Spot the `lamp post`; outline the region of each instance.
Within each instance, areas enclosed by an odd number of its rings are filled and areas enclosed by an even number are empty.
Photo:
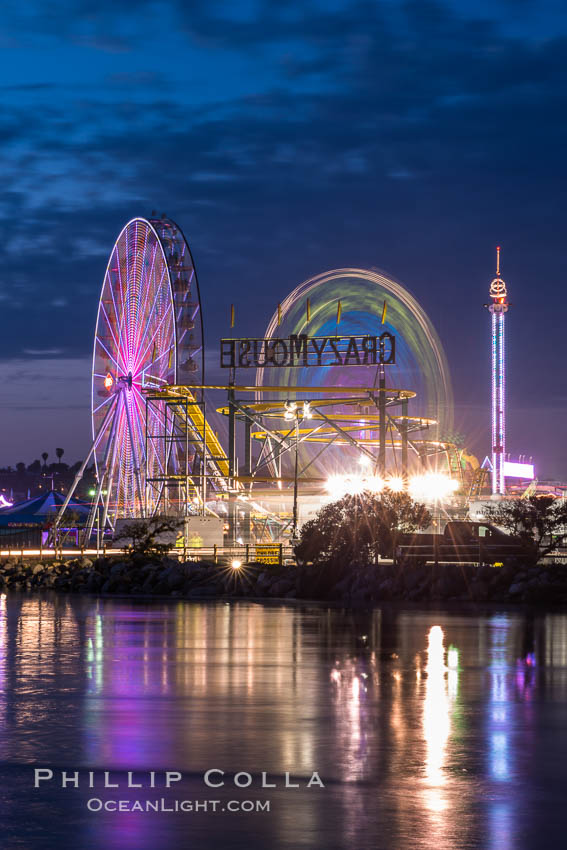
[[[285,401],[285,409],[284,418],[288,421],[294,420],[295,424],[295,449],[294,472],[294,487],[293,510],[292,533],[292,540],[297,539],[298,513],[298,453],[299,431],[299,423],[305,419],[311,419],[312,415],[309,402],[305,401],[300,406],[294,401]]]

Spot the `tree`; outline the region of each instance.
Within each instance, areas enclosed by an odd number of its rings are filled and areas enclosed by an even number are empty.
[[[16,465],[16,470],[20,475],[25,473],[26,471],[26,466],[24,462],[18,462]]]
[[[486,519],[522,539],[527,549],[531,554],[531,561],[535,564],[544,557],[567,543],[567,502],[548,495],[534,495],[517,500],[506,500],[488,507],[486,511]]]
[[[61,459],[64,453],[64,449],[62,448],[56,448],[55,451],[56,455],[58,459],[59,464],[61,464]]]
[[[53,544],[56,550],[61,549],[69,537],[76,533],[78,528],[84,524],[84,520],[76,510],[68,507],[63,514],[56,530],[54,527],[55,520],[58,514],[58,508],[47,514],[44,530],[49,531],[49,542]]]
[[[157,516],[146,520],[134,520],[120,528],[117,543],[124,551],[130,554],[146,555],[163,554],[174,547],[176,537],[182,521],[178,517]]]
[[[47,466],[48,452],[43,452],[41,456],[44,462],[44,470]]]
[[[28,465],[27,470],[28,472],[32,473],[37,474],[41,472],[41,465],[40,461],[37,459],[32,462],[32,463]]]
[[[391,556],[395,550],[398,535],[427,527],[433,520],[425,505],[413,501],[407,493],[396,493],[387,489],[378,495],[367,492],[356,495],[348,495],[323,507],[314,518],[302,526],[299,543],[293,548],[299,561],[308,562],[355,560],[359,561],[374,560],[378,554]]]

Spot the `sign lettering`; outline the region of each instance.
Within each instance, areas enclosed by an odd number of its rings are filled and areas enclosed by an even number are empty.
[[[221,368],[269,368],[348,366],[395,365],[395,337],[387,331],[379,336],[312,337],[302,334],[281,338],[259,339],[253,338],[221,340],[220,363]]]

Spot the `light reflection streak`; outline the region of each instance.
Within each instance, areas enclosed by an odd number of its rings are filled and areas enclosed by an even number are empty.
[[[0,594],[0,706],[1,710],[0,715],[0,724],[4,724],[6,705],[6,671],[8,643],[7,638],[7,614],[6,593]]]
[[[507,781],[510,777],[510,763],[508,747],[509,726],[511,719],[509,715],[509,706],[510,700],[508,678],[509,674],[508,653],[508,645],[510,622],[506,617],[494,617],[491,622],[490,643],[490,701],[491,705],[488,717],[489,726],[488,733],[489,768],[491,777],[500,782]]]
[[[450,732],[449,702],[445,677],[446,669],[444,661],[444,647],[443,643],[444,635],[440,626],[432,626],[429,632],[427,654],[425,693],[423,720],[423,728],[426,745],[425,773],[430,785],[441,786],[445,783],[445,776],[443,771],[446,745]],[[439,811],[440,797],[435,801],[433,794],[431,802],[435,809]]]

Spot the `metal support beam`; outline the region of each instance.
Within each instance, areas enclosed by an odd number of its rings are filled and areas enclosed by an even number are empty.
[[[229,532],[231,542],[235,542],[237,535],[237,508],[234,493],[230,492],[235,486],[234,478],[236,474],[236,410],[234,389],[231,386],[228,391],[228,406],[229,410],[228,419],[228,469],[229,475],[228,486],[229,490],[228,497],[228,510]]]
[[[89,451],[77,473],[64,501],[54,521],[52,533],[55,535],[62,518],[76,489],[82,477],[90,459],[96,450],[106,429],[111,418],[114,413],[117,402],[117,395],[115,395],[96,435]]]
[[[244,445],[244,475],[251,476],[252,474],[252,440],[251,436],[252,422],[250,418],[246,417],[244,421],[245,430]]]
[[[331,419],[324,414],[320,409],[315,406],[317,402],[312,402],[311,405],[312,411],[317,413],[317,415],[322,417],[336,432],[342,436],[352,445],[357,448],[360,452],[368,457],[372,461],[376,460],[372,452],[371,452],[362,445],[346,431],[339,426]]]
[[[387,425],[386,410],[386,387],[385,368],[381,364],[379,372],[379,389],[380,389],[378,401],[379,419],[379,441],[378,464],[378,470],[381,476],[385,476],[386,472],[386,429]]]
[[[118,401],[115,405],[114,414],[107,443],[104,454],[102,466],[102,472],[98,484],[95,497],[89,515],[84,535],[84,545],[88,546],[102,494],[104,486],[109,470],[109,459],[111,447],[115,448],[114,440],[120,408],[120,404],[121,392],[118,395]],[[100,528],[100,513],[99,515],[99,530]],[[114,457],[114,450],[111,455]]]
[[[401,429],[401,454],[402,476],[405,485],[407,484],[408,474],[408,438],[407,434],[408,430],[407,418],[408,414],[408,398],[402,399],[401,412],[402,416]]]

